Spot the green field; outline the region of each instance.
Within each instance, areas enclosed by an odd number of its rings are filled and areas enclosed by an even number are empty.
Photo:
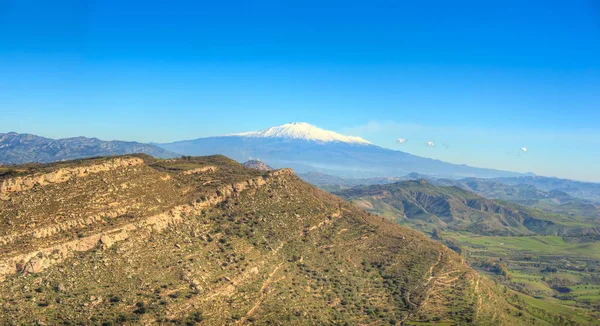
[[[482,236],[464,232],[443,232],[441,237],[456,244],[469,263],[476,268],[486,273],[497,281],[512,289],[528,295],[522,299],[533,306],[546,310],[559,311],[567,315],[572,316],[585,311],[596,314],[600,311],[600,242],[572,243],[559,236],[524,236],[518,237]],[[500,275],[497,270],[488,268],[495,265],[504,267],[508,271],[507,275]]]
[[[544,311],[551,311],[560,315],[564,316],[568,316],[581,323],[585,324],[587,320],[584,316],[590,312],[584,309],[570,306],[566,305],[561,301],[551,298],[540,299],[529,296],[524,295],[520,295],[519,298],[532,307],[540,309]]]
[[[544,318],[543,310],[558,311],[565,316],[593,314],[600,314],[599,286],[600,280],[600,237],[598,220],[584,217],[573,212],[565,213],[548,212],[506,201],[486,199],[456,187],[435,186],[424,181],[408,181],[394,184],[356,187],[340,192],[342,197],[353,202],[357,206],[390,220],[426,233],[459,253],[471,266],[512,290],[527,296],[539,310],[530,313],[552,324],[564,322]]]
[[[499,254],[503,253],[507,254],[516,251],[523,253],[529,253],[539,255],[572,255],[600,259],[600,242],[593,242],[580,244],[576,243],[567,243],[562,237],[554,236],[535,236],[513,237],[480,236],[468,233],[448,233],[449,236],[461,244],[471,248],[475,251],[482,250]]]

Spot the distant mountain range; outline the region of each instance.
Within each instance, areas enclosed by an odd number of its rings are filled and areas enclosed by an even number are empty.
[[[291,167],[303,178],[313,184],[320,186],[332,185],[346,187],[361,185],[381,184],[417,178],[439,179],[462,179],[469,178],[483,182],[499,182],[507,186],[530,185],[541,191],[560,191],[572,196],[600,203],[600,184],[536,176],[525,174],[453,164],[380,147],[360,137],[343,135],[305,123],[290,123],[258,131],[195,139],[163,144],[116,141],[104,141],[94,138],[79,137],[62,139],[51,139],[30,134],[0,133],[0,164],[19,164],[33,162],[43,163],[88,157],[143,153],[159,158],[170,158],[185,155],[201,156],[205,155],[222,154],[240,162],[255,160],[268,163],[273,168]],[[484,196],[490,197],[476,189],[469,189]],[[338,177],[337,181],[322,181]]]
[[[401,181],[412,180],[426,177],[425,175],[421,175],[416,173],[412,173],[403,177],[385,177],[363,178],[345,178],[326,174],[314,171],[300,174],[297,175],[306,182],[330,192],[333,192],[357,186],[374,185],[387,184]]]
[[[545,177],[525,177],[485,179],[481,178],[469,178],[459,179],[437,178],[422,174],[412,173],[402,177],[376,178],[344,178],[316,172],[310,172],[298,175],[305,181],[330,192],[337,192],[356,187],[388,184],[401,181],[424,179],[437,186],[452,186],[461,188],[488,199],[501,200],[534,208],[538,208],[548,212],[571,215],[577,215],[592,218],[600,218],[600,184]]]
[[[82,158],[140,153],[144,153],[159,158],[170,158],[179,156],[179,155],[154,145],[135,142],[115,141],[104,141],[94,138],[79,137],[60,139],[52,139],[29,134],[22,134],[12,132],[8,133],[0,133],[0,163],[7,164],[19,164],[35,162],[44,163]]]
[[[554,190],[563,192],[575,197],[586,199],[600,203],[600,183],[576,181],[572,180],[551,177],[533,176],[521,176],[514,178],[500,178],[493,180],[509,185],[530,185],[544,191],[550,191]]]
[[[536,235],[587,236],[598,237],[600,233],[600,220],[592,218],[586,218],[561,214],[553,214],[515,204],[487,199],[471,192],[455,186],[436,186],[423,179],[380,185],[355,187],[337,192],[340,196],[369,211],[386,217],[402,224],[409,224],[424,231],[430,231],[435,228],[469,232],[482,235]]]
[[[481,177],[486,178],[523,176],[519,173],[472,167],[465,165],[458,165],[412,155],[404,152],[387,149],[377,146],[359,137],[343,135],[316,127],[306,123],[291,123],[255,132],[251,132],[215,137],[202,138],[158,145],[167,150],[188,155],[200,156],[205,155],[222,154],[241,162],[258,158],[276,168],[289,167],[300,173],[314,171],[344,177],[365,178],[395,176],[416,172],[438,177],[460,178],[469,177]]]
[[[573,215],[578,215],[596,218],[600,218],[600,184],[579,182],[570,180],[544,177],[518,177],[514,178],[482,179],[470,178],[460,180],[446,179],[432,179],[431,182],[437,185],[456,186],[471,191],[487,198],[503,200],[535,208],[550,212]]]

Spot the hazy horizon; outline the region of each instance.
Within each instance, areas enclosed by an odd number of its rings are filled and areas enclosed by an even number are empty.
[[[599,183],[600,180],[584,180],[572,178],[553,175],[545,175],[537,174],[531,171],[513,171],[511,172],[529,173],[533,173],[537,176],[549,177],[569,179],[576,181],[588,182]],[[110,139],[103,139],[93,136],[80,135],[76,136],[64,137],[67,138],[73,138],[82,137],[91,138],[95,138],[99,139],[103,141],[138,141],[136,140]],[[461,162],[452,162],[448,161],[449,163],[458,164],[462,164],[469,165],[475,167],[487,168],[492,169],[510,171],[505,169],[490,166],[492,167],[482,166],[476,166]],[[230,136],[236,134],[225,134],[221,135],[216,135],[201,137],[197,138],[217,137]],[[370,143],[373,145],[392,150],[401,150],[397,148],[387,147],[374,143]],[[189,140],[198,139],[196,138],[189,139],[180,139],[175,141]],[[35,134],[33,135],[49,138],[53,138]],[[435,158],[422,155],[422,157]],[[32,134],[30,133],[18,133],[21,134]],[[4,132],[0,131],[0,134],[8,132]],[[147,142],[150,143],[159,143],[157,142]],[[356,136],[354,135],[346,135],[349,136]],[[383,174],[381,177],[385,177]],[[399,174],[398,177],[402,177]],[[15,131],[8,131],[11,132]]]

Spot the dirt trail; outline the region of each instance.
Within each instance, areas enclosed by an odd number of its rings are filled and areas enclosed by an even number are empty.
[[[476,319],[478,316],[482,306],[483,300],[482,296],[477,294],[478,293],[479,285],[479,278],[477,278],[475,282],[475,287],[474,294],[477,295],[478,299],[478,303],[476,308],[475,315]]]
[[[424,286],[427,286],[434,277],[433,275],[433,271],[439,264],[440,263],[443,256],[443,254],[440,250],[440,252],[438,252],[438,257],[436,262],[430,267],[428,272],[429,276]]]
[[[440,264],[443,257],[443,252],[438,252],[438,257],[435,263],[429,268],[428,272],[429,276],[424,284],[418,287],[426,287],[433,281],[431,288],[427,293],[424,299],[419,305],[414,303],[410,299],[410,293],[407,293],[406,296],[407,302],[412,305],[415,310],[411,313],[407,314],[398,325],[402,325],[404,321],[413,316],[423,307],[427,305],[432,294],[439,292],[442,289],[434,287],[438,286],[442,286],[443,288],[451,286],[453,283],[459,279],[459,276],[454,277],[450,277],[450,275],[460,272],[459,270],[454,270],[450,271],[434,276],[434,269]]]
[[[268,291],[267,290],[269,286],[273,281],[274,275],[276,274],[283,264],[284,263],[280,263],[273,271],[265,281],[262,286],[260,290],[261,295],[259,299],[255,302],[254,306],[247,312],[246,316],[239,320],[240,321],[236,324],[244,324],[247,320],[247,318],[251,316],[257,308],[261,305],[264,300],[266,296]]]

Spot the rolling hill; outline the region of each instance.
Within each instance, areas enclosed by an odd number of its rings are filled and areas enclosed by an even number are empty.
[[[600,218],[600,202],[588,199],[597,197],[594,192],[594,183],[573,182],[577,187],[567,187],[563,186],[572,182],[571,180],[564,180],[559,183],[554,183],[554,186],[541,186],[545,190],[541,190],[531,182],[519,183],[512,179],[486,179],[468,178],[459,180],[447,179],[435,179],[430,181],[437,185],[447,185],[456,186],[473,192],[490,199],[497,199],[543,210],[549,212],[574,216],[582,216],[592,218]],[[515,180],[526,180],[530,178],[517,179]]]
[[[580,217],[575,217],[562,214],[553,214],[507,202],[490,200],[456,186],[436,186],[425,180],[421,179],[388,184],[359,187],[343,190],[337,193],[344,198],[369,211],[386,216],[401,223],[410,223],[425,231],[434,228],[450,229],[456,231],[466,231],[477,234],[486,235],[526,235],[531,234],[570,236],[598,236],[600,232],[600,224],[598,220],[587,220]]]
[[[222,156],[159,160],[143,155],[136,155],[71,161],[38,166],[12,167],[11,173],[0,176],[0,303],[0,323],[29,324],[208,324],[335,324],[420,325],[424,323],[502,325],[590,324],[596,322],[576,309],[568,315],[530,305],[527,298],[497,285],[473,270],[454,252],[420,233],[366,212],[303,182],[289,169],[266,172],[248,168]]]
[[[330,192],[337,192],[353,187],[388,184],[400,181],[424,179],[437,186],[456,186],[486,198],[494,200],[500,200],[542,210],[549,213],[561,214],[589,218],[600,218],[600,203],[586,198],[595,198],[595,184],[561,179],[561,182],[554,182],[550,185],[542,186],[545,190],[538,189],[535,185],[524,183],[518,183],[518,180],[544,180],[546,177],[500,178],[489,179],[479,178],[469,178],[459,179],[437,178],[427,175],[411,173],[402,177],[356,178],[345,178],[326,174],[314,171],[298,174],[302,179],[311,184]],[[567,187],[566,183],[572,185]]]
[[[600,310],[600,279],[596,276],[600,266],[600,223],[597,217],[586,218],[569,214],[556,214],[500,200],[490,200],[456,186],[436,186],[422,179],[391,184],[356,187],[340,191],[339,194],[357,206],[396,222],[429,233],[433,239],[443,243],[457,252],[472,266],[502,284],[512,289],[535,297],[527,300],[540,306],[556,305],[552,309],[566,313],[574,307],[585,307],[596,316]],[[525,191],[518,196],[537,196],[544,193],[540,191]],[[477,187],[481,192],[487,187]]]

